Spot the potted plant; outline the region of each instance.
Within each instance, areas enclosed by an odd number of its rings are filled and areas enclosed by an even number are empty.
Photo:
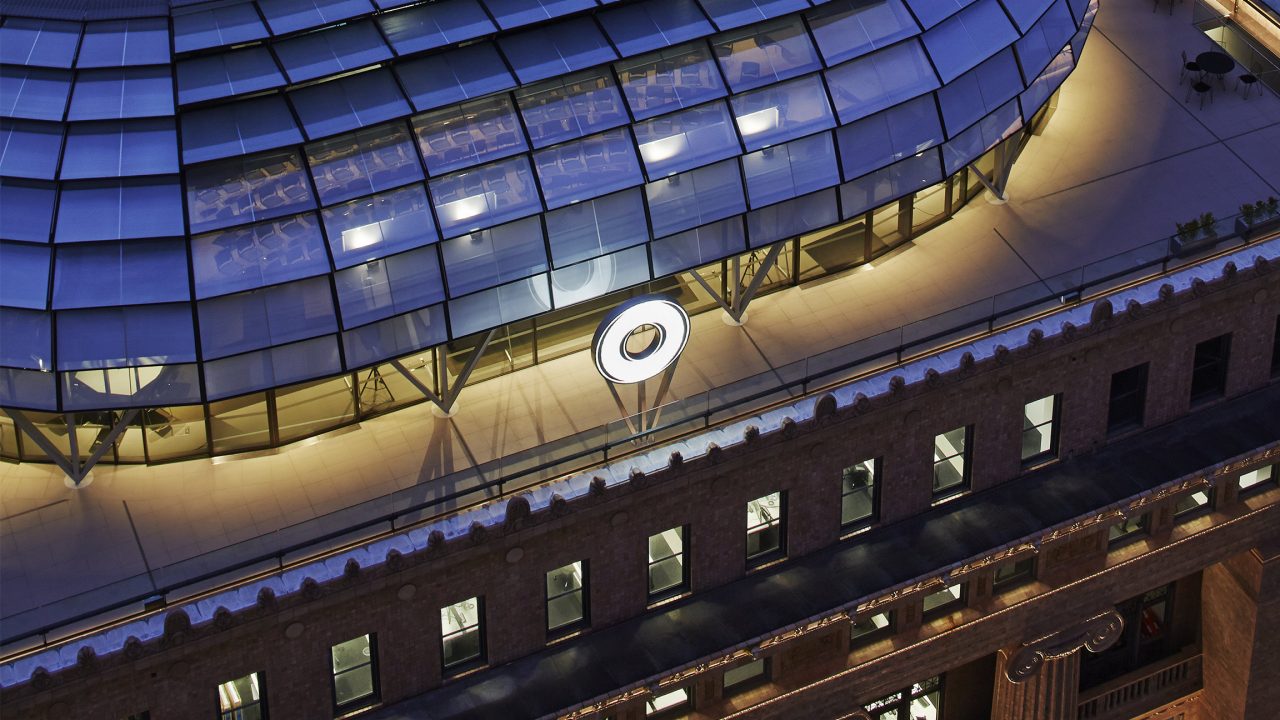
[[[1241,212],[1235,223],[1236,232],[1243,237],[1247,237],[1280,229],[1280,201],[1273,196],[1253,203],[1246,203],[1240,207]]]
[[[1177,230],[1177,237],[1180,247],[1189,243],[1195,238],[1200,229],[1199,219],[1193,219],[1186,223],[1175,223]]]
[[[1199,221],[1201,230],[1205,239],[1213,239],[1217,237],[1216,220],[1212,212],[1205,212],[1200,216]]]

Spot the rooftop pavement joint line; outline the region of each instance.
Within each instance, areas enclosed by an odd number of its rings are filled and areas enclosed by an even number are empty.
[[[180,609],[188,615],[194,627],[211,622],[220,606],[234,612],[254,606],[261,591],[268,588],[279,598],[299,592],[305,579],[323,582],[342,577],[346,563],[353,559],[362,567],[380,566],[392,549],[403,555],[427,549],[430,536],[437,531],[448,541],[468,536],[474,523],[490,527],[503,524],[508,497],[306,564],[189,602],[176,604],[139,619],[123,623],[46,650],[34,652],[0,664],[0,687],[9,687],[29,680],[37,667],[52,673],[75,665],[80,649],[89,646],[99,658],[121,650],[129,636],[145,642],[162,637],[166,614]],[[862,395],[871,398],[888,394],[893,376],[900,376],[908,384],[923,381],[930,370],[942,373],[958,368],[967,353],[977,362],[996,356],[998,348],[1015,349],[1030,344],[1029,336],[1038,329],[1044,338],[1059,336],[1068,322],[1079,329],[1090,325],[1094,304],[1106,300],[1120,310],[1134,300],[1143,305],[1160,300],[1160,286],[1170,283],[1176,292],[1189,291],[1195,281],[1209,282],[1222,277],[1228,262],[1242,268],[1252,266],[1258,257],[1274,262],[1280,259],[1280,237],[1275,237],[1100,297],[1096,302],[1065,309],[824,391],[835,398],[838,409],[851,407]],[[635,469],[647,474],[668,468],[672,452],[679,451],[686,462],[706,454],[713,444],[723,448],[742,444],[747,427],[754,427],[763,435],[780,430],[786,422],[798,422],[812,418],[819,396],[811,395],[759,414],[737,420],[693,437],[655,447],[644,453],[557,480],[523,493],[533,511],[548,507],[556,494],[569,501],[587,494],[594,476],[602,477],[607,487],[627,483]]]

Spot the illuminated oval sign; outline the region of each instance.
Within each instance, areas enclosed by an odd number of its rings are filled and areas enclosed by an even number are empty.
[[[664,296],[651,295],[635,298],[614,309],[602,320],[593,339],[593,355],[597,369],[605,379],[617,384],[635,384],[656,376],[675,362],[685,347],[690,333],[690,323],[688,315],[678,303]],[[654,338],[644,349],[634,352],[627,348],[627,340],[635,331],[649,326],[657,330]]]

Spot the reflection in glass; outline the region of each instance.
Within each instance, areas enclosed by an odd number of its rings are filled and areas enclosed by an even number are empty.
[[[713,48],[729,85],[735,93],[794,77],[822,67],[817,54],[799,17],[795,16],[752,26],[718,35]]]
[[[612,75],[606,70],[597,69],[553,79],[543,83],[522,87],[515,95],[533,146],[539,148],[625,124],[628,119]]]
[[[548,207],[553,208],[591,198],[642,183],[643,179],[630,138],[625,129],[617,129],[581,140],[535,152],[534,159],[544,198]]]
[[[193,267],[195,274],[196,297],[203,298],[265,286],[327,272],[329,264],[319,226],[313,214],[308,213],[286,218],[193,237],[191,241]]]
[[[306,146],[307,158],[321,203],[328,204],[400,185],[422,178],[422,170],[413,150],[408,131],[402,122],[366,129]]]
[[[436,175],[516,153],[528,149],[509,96],[501,94],[434,111],[415,117],[412,122],[419,146],[431,174]]]
[[[726,91],[719,72],[713,63],[710,52],[703,43],[692,43],[617,62],[615,66],[628,103],[636,120],[642,120],[667,111],[690,106],[724,96]]]
[[[819,49],[829,65],[834,65],[918,33],[919,28],[901,0],[837,0],[813,9],[807,16]]]
[[[314,206],[314,200],[301,166],[301,161],[297,152],[277,152],[237,158],[187,170],[187,194],[191,232],[197,232],[284,215]]]

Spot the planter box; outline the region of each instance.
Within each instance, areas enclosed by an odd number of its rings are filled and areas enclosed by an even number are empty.
[[[1275,214],[1262,219],[1255,219],[1253,223],[1246,223],[1242,217],[1238,217],[1235,222],[1235,229],[1237,234],[1246,239],[1250,239],[1259,235],[1275,231],[1280,229],[1280,214]]]

